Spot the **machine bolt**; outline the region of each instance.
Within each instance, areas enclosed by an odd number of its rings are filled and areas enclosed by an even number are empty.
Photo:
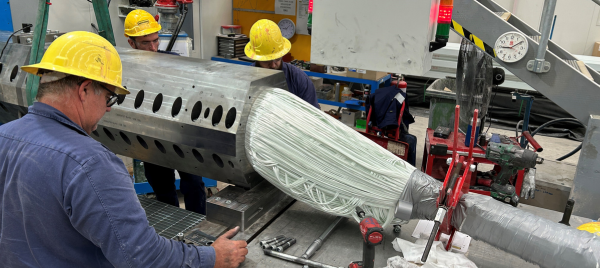
[[[475,165],[471,165],[469,171],[471,172],[475,172],[476,168],[476,166]]]
[[[177,241],[183,242],[184,240],[184,234],[180,232],[180,233],[177,234],[175,238],[176,242]]]
[[[401,226],[399,225],[394,225],[394,227],[393,231],[396,233],[400,233],[401,231]]]
[[[227,200],[226,202],[225,200],[225,204],[230,204],[233,202],[231,200]]]
[[[54,35],[53,39],[56,40],[58,37],[58,35]]]
[[[216,197],[215,200],[216,201],[220,201],[222,199],[220,197]]]
[[[450,165],[452,162],[452,158],[447,158],[446,163],[448,165]]]
[[[26,43],[29,43],[27,44],[32,43],[32,39],[31,38],[27,38],[26,41]]]

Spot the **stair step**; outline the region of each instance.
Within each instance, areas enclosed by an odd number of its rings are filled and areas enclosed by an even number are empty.
[[[493,12],[497,15],[502,19],[505,21],[508,21],[510,18],[512,14],[509,12],[499,11],[497,12]]]
[[[577,70],[589,79],[592,80],[593,80],[593,78],[589,72],[583,61],[575,60],[567,60],[563,59],[565,62]]]

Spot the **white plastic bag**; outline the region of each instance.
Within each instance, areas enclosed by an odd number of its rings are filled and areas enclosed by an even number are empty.
[[[448,252],[444,249],[442,243],[438,241],[435,241],[428,256],[427,262],[421,267],[424,268],[477,268],[477,266],[463,255],[458,253]],[[395,250],[403,253],[404,257],[406,261],[418,264],[422,264],[421,260],[427,241],[423,239],[419,239],[414,243],[398,238],[396,238],[392,243]],[[411,266],[397,266],[400,267],[404,267],[408,268]],[[388,261],[388,268],[389,268],[389,259]]]

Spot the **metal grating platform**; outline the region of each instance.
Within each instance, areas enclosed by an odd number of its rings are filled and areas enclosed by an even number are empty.
[[[137,196],[145,212],[150,226],[152,226],[159,235],[169,239],[174,239],[178,233],[184,233],[196,226],[204,220],[206,216],[179,208],[139,195]]]

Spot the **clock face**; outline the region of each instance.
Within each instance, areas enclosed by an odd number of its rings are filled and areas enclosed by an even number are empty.
[[[283,36],[284,37],[288,39],[289,39],[295,35],[295,25],[293,21],[289,19],[285,18],[287,19],[282,19],[278,24],[279,27]]]
[[[497,40],[494,47],[496,54],[497,58],[505,62],[510,63],[516,62],[522,59],[526,55],[528,48],[528,41],[526,37],[521,33],[515,32],[507,32],[500,36]]]

